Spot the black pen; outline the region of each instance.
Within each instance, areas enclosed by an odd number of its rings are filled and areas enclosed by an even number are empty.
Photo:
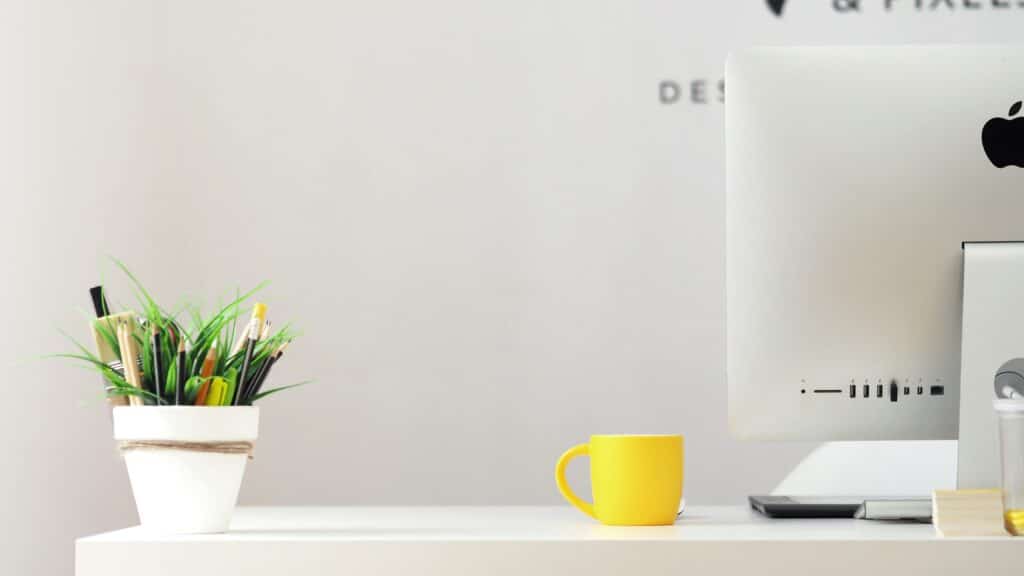
[[[115,364],[119,366],[120,362],[116,358],[118,351],[113,343],[106,342],[105,337],[100,334],[100,330],[97,326],[99,320],[109,315],[109,309],[102,285],[92,287],[89,291],[97,319],[93,326],[94,337],[99,355],[102,361],[117,372],[118,370]],[[109,403],[113,405],[127,405],[128,401],[126,396],[112,395],[108,389],[106,395]],[[105,321],[106,328],[113,328],[109,319]],[[102,377],[106,391],[108,378]],[[109,353],[105,352],[109,347]],[[115,337],[116,343],[116,335],[110,334]]]
[[[105,316],[109,315],[109,307],[107,304],[102,286],[95,286],[90,289],[90,296],[91,296],[97,318],[101,318]]]
[[[258,394],[268,376],[270,370],[283,354],[290,341],[286,341],[267,359],[247,393],[246,398],[251,403],[253,397]]]
[[[283,347],[278,347],[277,349],[269,353],[264,359],[257,372],[249,380],[245,385],[240,402],[246,403],[259,383],[265,378],[270,366],[275,362],[275,356]]]
[[[161,405],[161,400],[164,390],[164,382],[166,375],[162,352],[161,340],[161,334],[159,329],[154,322],[151,333],[151,341],[153,357],[153,373],[151,379],[154,387],[155,401],[157,405]]]

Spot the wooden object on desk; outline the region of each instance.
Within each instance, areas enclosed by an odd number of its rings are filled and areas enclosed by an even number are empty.
[[[377,576],[410,575],[566,576],[679,575],[791,576],[798,574],[861,576],[868,574],[925,574],[932,576],[975,574],[1004,574],[1024,556],[1024,538],[941,539],[928,524],[878,522],[848,519],[770,520],[744,507],[689,507],[673,527],[606,527],[567,507],[306,507],[286,508],[238,508],[228,534],[157,537],[135,527],[76,540],[77,576],[124,576],[155,575],[224,576],[229,573],[250,576],[368,574]]]
[[[95,345],[96,355],[100,361],[106,364],[120,360],[118,353],[100,333],[96,327],[97,323],[102,323],[117,339],[117,327],[119,322],[123,321],[129,323],[131,333],[137,333],[138,326],[135,318],[136,314],[131,310],[91,320],[90,325]],[[117,395],[108,396],[108,403],[117,406],[129,405],[129,397]]]
[[[1002,491],[997,489],[973,489],[971,490],[937,490],[933,492],[933,522],[937,535],[944,537],[1008,536],[1004,526]]]
[[[142,390],[142,375],[137,362],[139,352],[130,323],[121,321],[118,325],[117,333],[119,346],[121,353],[121,361],[124,373],[125,380],[132,386],[138,389]],[[144,405],[143,397],[136,395],[132,395],[129,399],[130,406],[139,406]]]

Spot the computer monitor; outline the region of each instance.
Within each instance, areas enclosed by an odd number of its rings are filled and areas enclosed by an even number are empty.
[[[1024,46],[900,47],[770,48],[744,50],[730,55],[726,68],[727,262],[727,370],[730,429],[739,438],[838,440],[956,439],[960,370],[962,241],[1024,239],[1024,95]]]

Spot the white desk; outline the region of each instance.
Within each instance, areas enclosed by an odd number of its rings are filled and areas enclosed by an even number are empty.
[[[741,507],[691,508],[674,527],[618,528],[601,526],[568,507],[310,508],[239,508],[229,534],[200,536],[154,537],[134,528],[79,539],[76,543],[76,575],[81,576],[153,576],[186,574],[192,576],[286,576],[360,574],[389,575],[533,575],[726,574],[767,576],[802,574],[853,575],[913,574],[946,575],[1019,573],[1024,565],[1024,538],[937,539],[931,526],[848,520],[767,520]]]

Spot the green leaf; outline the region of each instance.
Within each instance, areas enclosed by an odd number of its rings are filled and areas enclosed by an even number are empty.
[[[236,378],[231,378],[225,377],[226,387],[225,396],[225,401],[221,404],[231,406],[234,396],[234,392],[236,385]]]
[[[185,390],[185,403],[189,405],[194,405],[198,392],[205,380],[205,379],[200,376],[196,375],[191,377],[186,381]]]
[[[163,395],[170,399],[172,404],[175,396],[175,389],[177,380],[176,377],[176,363],[172,361],[169,365],[166,376]]]
[[[155,374],[151,342],[149,338],[144,338],[136,337],[141,352],[142,368],[142,387],[147,390],[155,390]]]
[[[245,293],[236,290],[233,299],[212,316],[205,318],[198,307],[187,302],[174,306],[175,314],[168,313],[159,305],[137,277],[119,260],[110,258],[130,281],[141,308],[137,314],[145,319],[142,323],[145,334],[136,333],[130,334],[139,345],[140,359],[124,359],[118,343],[116,321],[92,319],[92,324],[103,347],[109,346],[125,364],[137,360],[141,366],[145,389],[133,388],[123,376],[103,362],[85,346],[65,334],[73,343],[76,349],[71,353],[50,356],[70,359],[80,363],[82,367],[98,373],[109,382],[110,394],[142,397],[161,403],[173,401],[178,374],[177,353],[177,338],[189,344],[185,359],[185,401],[194,405],[195,397],[206,380],[199,376],[203,362],[213,344],[217,342],[218,356],[211,377],[224,377],[230,387],[245,386],[246,382],[238,382],[238,371],[244,359],[244,353],[229,354],[238,334],[238,320],[247,312],[243,308],[245,301],[270,284],[264,281]],[[287,325],[254,345],[251,374],[255,375],[259,369],[284,342],[294,338],[294,332]],[[156,379],[155,367],[158,363],[165,367],[166,377],[162,390],[150,391]],[[155,351],[150,335],[152,327],[158,328],[163,336],[158,359],[154,357]],[[259,397],[265,396],[296,385],[264,391]],[[179,316],[191,321],[191,330],[186,330]],[[171,333],[175,335],[174,343],[170,337]]]
[[[121,354],[119,345],[116,334],[116,330],[111,319],[107,318],[103,320],[98,319],[93,321],[93,326],[110,348],[120,357]]]
[[[129,386],[108,386],[105,390],[108,395],[113,396],[138,396],[144,399],[148,399],[156,401],[156,396],[147,391]]]
[[[255,401],[275,393],[285,390],[305,385],[313,382],[312,380],[308,380],[297,383],[283,386],[267,390],[253,396],[251,398],[249,402],[250,404]]]

